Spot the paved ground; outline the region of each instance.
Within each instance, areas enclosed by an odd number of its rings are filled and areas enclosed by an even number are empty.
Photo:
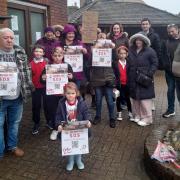
[[[109,128],[106,105],[104,105],[102,123],[92,127],[93,135],[90,141],[90,154],[84,156],[85,170],[81,171],[74,169],[72,173],[67,173],[65,170],[65,158],[61,158],[60,144],[58,141],[54,142],[50,141],[49,138],[50,131],[44,127],[45,122],[42,119],[42,124],[39,135],[35,136],[31,135],[32,122],[31,121],[31,103],[28,103],[25,107],[24,114],[20,131],[20,141],[19,146],[25,150],[25,156],[22,158],[17,158],[7,154],[4,159],[0,163],[0,180],[77,180],[75,179],[82,180],[150,180],[144,169],[142,158],[143,158],[143,144],[146,137],[152,129],[160,124],[163,124],[173,120],[180,120],[180,112],[176,101],[176,110],[177,114],[176,117],[169,119],[165,119],[161,118],[161,114],[166,110],[166,87],[163,74],[158,72],[155,79],[156,89],[156,110],[154,113],[154,124],[148,127],[138,127],[135,123],[127,121],[127,112],[124,110],[124,120],[121,122],[117,122],[117,127],[114,129]],[[94,114],[94,110],[92,110],[92,114]]]

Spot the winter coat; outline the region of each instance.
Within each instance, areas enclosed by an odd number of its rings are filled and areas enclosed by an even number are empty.
[[[52,50],[58,46],[59,46],[59,41],[55,40],[56,39],[49,40],[45,37],[42,37],[42,38],[38,40],[35,44],[37,44],[42,45],[45,49],[45,53],[44,57],[48,58],[50,64],[52,62],[51,53],[52,55]]]
[[[66,102],[66,98],[64,98],[66,97],[62,98],[59,102],[57,109],[55,122],[55,126],[58,128],[59,125],[62,125],[62,122],[67,122],[67,112],[65,102]],[[76,98],[78,99],[77,110],[77,120],[80,121],[88,120],[91,121],[91,115],[89,111],[88,107],[85,101],[80,97]]]
[[[172,72],[172,64],[174,57],[174,52],[175,52],[178,45],[180,41],[180,39],[167,38],[169,39],[167,40],[162,42],[161,49],[161,57],[159,63],[159,65],[161,68],[162,69],[169,72]]]
[[[152,80],[152,84],[147,87],[143,87],[143,86],[136,82],[137,75],[137,71],[141,72],[150,77],[153,79],[153,76],[158,66],[158,61],[157,56],[155,52],[152,48],[148,47],[143,48],[137,55],[136,48],[132,47],[129,50],[129,59],[127,67],[127,74],[130,97],[137,100],[150,99],[155,97],[154,87],[154,83]]]

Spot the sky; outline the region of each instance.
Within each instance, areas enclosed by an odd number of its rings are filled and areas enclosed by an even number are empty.
[[[165,10],[173,14],[177,14],[180,13],[180,0],[144,0],[145,3],[156,8],[163,10]],[[78,7],[79,5],[79,0],[68,0],[68,5],[73,5],[75,1],[76,2],[77,2]]]

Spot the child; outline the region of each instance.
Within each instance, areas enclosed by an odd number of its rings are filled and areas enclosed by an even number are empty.
[[[48,117],[49,117],[52,129],[52,134],[51,132],[50,139],[52,140],[56,140],[57,138],[58,132],[56,128],[55,127],[55,119],[56,111],[58,104],[59,100],[63,97],[62,94],[57,94],[59,95],[48,95],[47,94],[46,99],[48,103],[47,105],[48,113]],[[63,51],[62,47],[56,47],[52,52],[52,63],[55,64],[60,64],[64,63],[64,49]],[[73,75],[73,71],[70,65],[68,63],[68,80],[70,81],[74,81]],[[45,68],[42,73],[41,80],[42,83],[45,83],[46,81],[46,73]]]
[[[40,45],[35,45],[33,52],[33,58],[34,59],[30,60],[30,65],[32,73],[32,81],[34,85],[35,89],[36,90],[32,92],[32,117],[34,124],[32,132],[33,135],[38,134],[39,130],[40,117],[41,101],[43,98],[43,106],[46,120],[48,125],[47,109],[47,105],[45,95],[46,97],[45,87],[40,81],[40,77],[42,72],[45,67],[46,63],[47,65],[47,60],[43,57],[44,55],[44,47]]]
[[[69,82],[64,88],[64,93],[65,97],[59,101],[59,104],[57,109],[56,120],[56,125],[58,128],[58,132],[61,132],[63,129],[62,123],[65,122],[69,124],[72,121],[80,121],[89,120],[87,127],[90,128],[91,126],[91,122],[90,124],[91,117],[86,103],[80,96],[79,91],[76,84],[72,82]],[[68,163],[66,167],[67,172],[68,171],[72,171],[73,169],[74,163],[76,163],[79,170],[84,169],[84,165],[81,159],[81,155],[71,155],[69,156],[68,157]]]
[[[120,97],[118,97],[116,102],[117,110],[117,120],[122,120],[122,116],[121,112],[122,110],[120,102],[121,96],[123,94],[125,95],[125,99],[126,101],[129,114],[129,117],[131,121],[132,119],[132,115],[131,104],[129,94],[129,90],[127,84],[127,74],[126,70],[127,66],[127,62],[126,60],[128,55],[128,51],[127,47],[123,46],[120,46],[117,50],[118,61],[115,61],[113,64],[113,68],[115,73],[116,79],[116,87],[120,92]]]

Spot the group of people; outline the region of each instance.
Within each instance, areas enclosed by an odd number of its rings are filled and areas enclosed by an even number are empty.
[[[4,96],[0,97],[0,158],[3,157],[5,150],[12,152],[15,156],[24,156],[24,151],[17,146],[18,140],[18,130],[23,111],[23,102],[26,102],[28,97],[32,96],[32,119],[34,123],[32,131],[33,136],[39,133],[41,102],[42,100],[46,122],[47,127],[52,130],[50,137],[51,140],[56,140],[58,135],[63,129],[63,122],[90,120],[86,127],[91,128],[91,123],[95,125],[101,122],[102,100],[104,95],[106,99],[109,115],[109,125],[112,129],[116,127],[116,120],[122,121],[123,117],[122,115],[123,105],[127,106],[129,120],[135,122],[140,126],[146,126],[153,123],[152,113],[155,95],[153,77],[157,69],[164,70],[168,89],[167,94],[168,106],[166,111],[162,116],[167,118],[175,115],[174,105],[175,99],[175,89],[176,87],[178,99],[180,103],[180,76],[176,67],[180,67],[180,39],[178,25],[172,24],[167,26],[168,39],[162,42],[157,34],[153,31],[150,20],[147,17],[141,20],[141,31],[133,35],[129,39],[128,33],[123,31],[123,26],[117,22],[113,24],[108,34],[103,33],[98,27],[97,34],[97,38],[93,44],[84,44],[81,39],[82,27],[75,28],[75,26],[70,24],[63,26],[46,27],[44,31],[44,36],[36,42],[33,49],[32,56],[28,58],[23,48],[14,44],[14,32],[8,28],[4,28],[0,29],[0,62],[10,62],[14,63],[18,70],[18,77],[17,94],[14,96]],[[67,64],[68,68],[68,82],[64,87],[64,94],[46,95],[46,64]],[[83,56],[83,68],[81,72],[73,72],[73,65],[64,61],[64,55],[68,46],[81,46],[80,51]],[[105,48],[112,49],[111,66],[93,66],[92,60],[93,54],[93,48]],[[66,168],[70,172],[73,168],[75,162],[79,169],[84,169],[84,165],[81,159],[81,155],[69,156]],[[95,106],[96,113],[94,118],[91,117],[86,101],[85,95],[88,89],[92,97],[92,106]],[[117,89],[120,93],[120,97],[113,97]],[[4,135],[4,125],[6,121],[6,143]],[[115,112],[115,103],[116,101],[117,115]]]

